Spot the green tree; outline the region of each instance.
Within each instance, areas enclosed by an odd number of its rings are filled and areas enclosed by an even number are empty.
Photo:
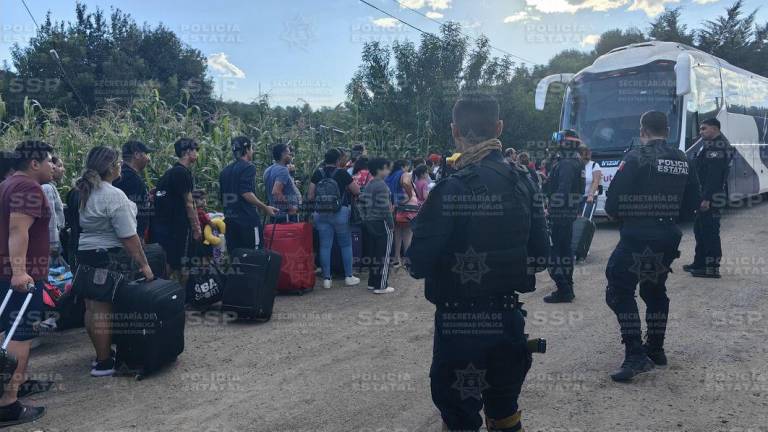
[[[738,0],[725,10],[725,15],[718,17],[714,20],[709,20],[704,23],[704,28],[698,32],[698,47],[702,50],[724,59],[737,66],[747,65],[752,55],[755,16],[757,11],[744,16],[743,0]]]
[[[625,30],[616,29],[607,31],[601,34],[599,41],[595,45],[594,53],[598,56],[605,54],[614,49],[620,47],[635,43],[644,42],[648,40],[647,38],[641,30],[636,28],[630,28]]]
[[[693,46],[694,42],[694,32],[688,30],[687,26],[680,22],[681,12],[681,8],[674,8],[666,10],[653,21],[649,30],[648,35],[651,39],[662,41],[682,43],[688,45]]]
[[[131,16],[116,8],[107,19],[101,9],[89,12],[84,4],[77,3],[75,22],[52,22],[50,12],[27,47],[14,46],[11,55],[16,75],[9,84],[7,96],[11,111],[18,115],[25,96],[37,100],[44,106],[61,108],[71,115],[81,115],[113,102],[127,107],[146,85],[157,90],[162,99],[175,102],[182,100],[189,103],[205,106],[210,104],[212,85],[206,74],[206,60],[200,51],[184,45],[173,32],[162,26],[139,28]]]

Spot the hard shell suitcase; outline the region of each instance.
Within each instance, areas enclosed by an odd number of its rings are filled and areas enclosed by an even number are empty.
[[[117,363],[120,368],[127,369],[140,378],[157,370],[167,364],[174,362],[184,349],[185,308],[185,291],[176,281],[156,279],[150,282],[137,281],[123,285],[118,293],[114,307],[115,312],[113,323],[114,342],[117,346]]]
[[[226,285],[223,293],[222,310],[236,313],[238,319],[253,320],[269,320],[272,315],[275,293],[279,277],[282,258],[278,253],[271,250],[236,249],[230,252],[231,266],[226,278]]]
[[[359,271],[363,265],[363,233],[362,226],[358,224],[351,224],[350,229],[352,242],[353,260],[352,259],[353,269],[357,268]],[[333,275],[342,277],[346,276],[344,271],[341,253],[341,250],[335,237],[334,238],[331,254],[331,270]]]
[[[277,292],[282,293],[296,293],[301,294],[313,290],[315,283],[315,261],[313,247],[313,233],[311,224],[304,222],[297,223],[275,224],[266,225],[264,235],[266,247],[280,254],[282,259],[279,279],[277,285]]]
[[[596,225],[592,219],[596,205],[595,201],[591,205],[585,202],[584,209],[582,215],[573,221],[572,242],[572,251],[577,260],[582,260],[587,257],[596,228]]]

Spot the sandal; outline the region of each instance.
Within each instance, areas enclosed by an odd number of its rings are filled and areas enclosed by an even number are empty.
[[[42,381],[29,379],[20,385],[17,392],[17,397],[20,398],[30,396],[36,394],[43,393],[49,391],[53,387],[54,383],[53,381]]]
[[[18,401],[17,401],[12,404],[0,408],[0,428],[32,422],[39,419],[45,414],[45,407],[35,407],[22,404]]]

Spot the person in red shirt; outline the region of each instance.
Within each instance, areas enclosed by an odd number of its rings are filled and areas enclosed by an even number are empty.
[[[48,276],[50,251],[48,226],[51,215],[49,205],[41,187],[52,180],[54,167],[51,161],[52,146],[40,141],[24,141],[17,146],[14,152],[14,174],[0,184],[0,298],[5,298],[9,290],[14,290],[0,318],[0,328],[7,334],[16,318],[29,291],[33,290],[33,296],[8,346],[8,353],[17,359],[18,365],[0,400],[0,427],[31,422],[43,416],[46,408],[25,405],[17,400],[19,387],[25,380],[29,357],[31,341],[36,335],[33,326],[35,317],[41,316],[43,310],[42,291]]]

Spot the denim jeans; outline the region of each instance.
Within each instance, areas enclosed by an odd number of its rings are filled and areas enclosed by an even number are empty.
[[[333,243],[334,235],[340,247],[345,275],[347,277],[352,276],[352,265],[353,255],[351,234],[349,221],[350,219],[351,210],[349,206],[344,206],[337,212],[332,214],[328,213],[315,213],[314,218],[315,226],[319,234],[320,248],[320,261],[324,279],[331,279],[331,251]]]

